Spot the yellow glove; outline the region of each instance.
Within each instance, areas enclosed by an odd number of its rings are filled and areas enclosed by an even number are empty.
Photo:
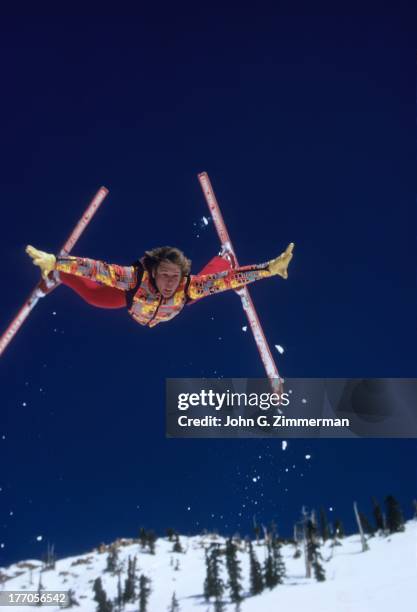
[[[41,270],[43,279],[46,279],[49,273],[55,269],[56,259],[54,255],[38,250],[29,244],[26,248],[26,252],[32,259],[34,265],[38,266]]]
[[[276,274],[281,276],[282,278],[287,279],[288,277],[287,269],[290,262],[293,256],[294,243],[290,243],[284,253],[269,262],[269,269],[272,274]]]

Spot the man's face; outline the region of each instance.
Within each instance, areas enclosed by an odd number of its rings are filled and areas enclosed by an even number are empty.
[[[178,287],[182,277],[180,266],[168,261],[163,261],[158,266],[154,275],[155,284],[164,298],[172,297]]]

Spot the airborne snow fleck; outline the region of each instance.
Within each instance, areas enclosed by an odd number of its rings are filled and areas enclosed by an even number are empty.
[[[36,538],[37,541],[42,541],[43,537],[42,535],[38,535]]]
[[[305,457],[305,459],[309,460],[311,457],[311,455],[310,454],[306,454]]]
[[[275,347],[280,354],[283,354],[284,352],[284,348],[280,345],[276,344]]]
[[[211,217],[207,217],[203,216],[198,221],[193,224],[195,227],[197,232],[200,232],[201,230],[205,230],[211,221]],[[200,233],[197,233],[195,237],[199,237]]]
[[[282,443],[282,450],[286,450],[288,444],[287,441],[283,440]]]

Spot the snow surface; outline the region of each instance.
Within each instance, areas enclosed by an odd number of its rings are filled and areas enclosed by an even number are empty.
[[[407,522],[405,532],[387,536],[378,536],[368,539],[369,551],[362,553],[359,535],[344,537],[341,546],[332,547],[329,541],[320,548],[327,581],[319,583],[305,577],[304,555],[294,560],[294,545],[284,545],[281,549],[287,570],[285,582],[274,589],[244,600],[241,605],[241,612],[270,612],[280,610],[319,612],[415,612],[417,599],[417,520]],[[152,580],[148,612],[166,612],[175,590],[181,612],[214,609],[205,602],[202,594],[205,575],[204,548],[215,542],[224,544],[225,540],[218,536],[205,535],[192,537],[179,537],[185,553],[172,553],[173,543],[164,538],[157,539],[155,555],[142,551],[137,541],[119,540],[119,560],[123,563],[122,586],[126,575],[128,556],[137,556],[137,575],[143,573]],[[0,590],[37,590],[40,574],[44,589],[55,590],[73,589],[80,605],[73,610],[92,612],[97,609],[93,598],[92,586],[95,578],[101,575],[104,588],[108,597],[115,598],[117,590],[117,577],[105,571],[108,553],[95,551],[57,561],[55,570],[47,570],[39,574],[43,564],[37,560],[28,560],[0,569]],[[242,563],[245,591],[249,585],[249,572],[248,553],[242,550],[237,554]],[[265,546],[261,543],[253,545],[259,561],[264,562]],[[127,604],[124,610],[128,612],[138,609],[138,602]],[[235,607],[225,598],[227,612],[235,611]],[[15,611],[27,611],[28,607],[14,606]],[[47,606],[50,612],[61,609],[53,606]],[[173,569],[178,559],[179,570]]]

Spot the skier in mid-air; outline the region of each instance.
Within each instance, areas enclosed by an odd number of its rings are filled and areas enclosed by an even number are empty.
[[[70,287],[91,305],[103,308],[126,308],[135,321],[142,325],[151,327],[175,317],[186,305],[213,294],[228,290],[237,290],[252,282],[265,278],[278,275],[285,279],[288,277],[287,268],[293,256],[294,243],[290,243],[284,252],[273,260],[260,264],[236,267],[232,253],[225,252],[213,258],[198,275],[190,275],[191,263],[179,249],[167,246],[146,251],[143,257],[130,266],[122,266],[85,258],[70,256],[57,256],[41,251],[29,245],[25,248],[34,264],[40,268],[45,282],[49,279],[61,282]]]

